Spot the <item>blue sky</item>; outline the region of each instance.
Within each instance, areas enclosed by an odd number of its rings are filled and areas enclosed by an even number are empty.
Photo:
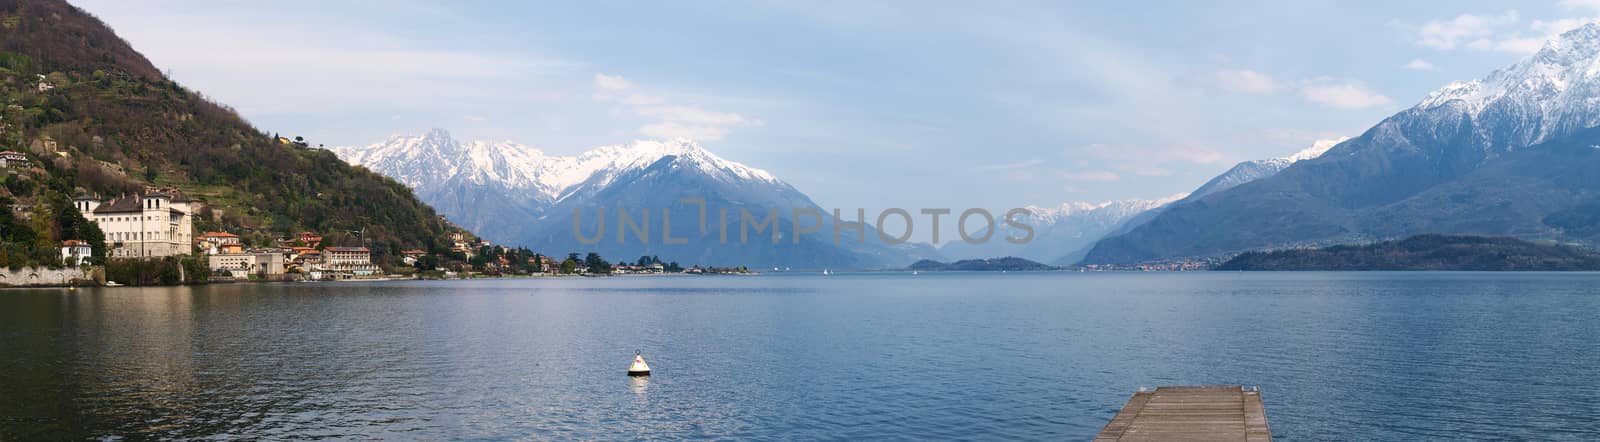
[[[1329,1],[1119,2],[646,2],[174,1],[90,0],[73,2],[99,16],[180,82],[239,109],[252,122],[268,131],[305,136],[318,145],[368,144],[395,134],[446,128],[462,139],[508,139],[561,155],[642,138],[690,136],[727,158],[772,171],[829,208],[1011,207],[1164,196],[1192,189],[1237,161],[1286,155],[1322,139],[1356,134],[1450,81],[1476,78],[1531,53],[1550,34],[1600,15],[1600,1],[1522,2],[1335,2]]]

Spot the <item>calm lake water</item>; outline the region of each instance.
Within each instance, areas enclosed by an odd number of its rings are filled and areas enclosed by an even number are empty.
[[[1600,430],[1600,274],[1504,273],[1173,273],[1162,274],[919,274],[768,275],[753,277],[658,277],[206,286],[202,287],[0,291],[0,440],[125,438],[636,439],[1089,439],[1141,385],[1245,384],[1261,386],[1273,435],[1283,440],[1598,439]],[[636,350],[642,350],[655,375],[633,379],[623,374]]]

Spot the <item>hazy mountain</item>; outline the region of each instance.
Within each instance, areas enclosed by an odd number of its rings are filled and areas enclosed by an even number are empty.
[[[575,156],[555,156],[512,142],[457,142],[441,129],[419,136],[397,136],[369,146],[332,148],[342,157],[404,182],[456,223],[471,227],[481,235],[497,242],[526,245],[554,254],[578,251],[597,251],[608,257],[632,259],[642,255],[660,255],[662,259],[701,264],[813,268],[866,268],[904,266],[916,259],[939,256],[927,246],[881,244],[870,226],[865,229],[867,241],[832,241],[831,211],[823,211],[803,193],[766,171],[721,158],[689,140],[646,141],[596,148]],[[777,209],[780,240],[773,243],[770,230],[747,233],[752,239],[741,244],[741,214],[747,211],[758,225],[770,210]],[[793,242],[795,208],[825,215],[818,233],[803,235],[799,243]],[[626,211],[632,221],[648,228],[648,244],[630,229],[626,240],[619,241],[620,211]],[[607,211],[599,244],[584,244],[574,232],[574,216],[586,238],[597,235],[599,207]],[[668,244],[662,234],[663,210],[671,210],[672,239],[684,239],[686,244]],[[700,204],[680,201],[686,197],[705,200],[707,232],[700,233]],[[816,224],[807,216],[800,226],[808,228]],[[725,224],[715,218],[726,209]],[[728,243],[722,241],[722,231],[728,231]]]
[[[1026,244],[1018,245],[1003,241],[991,241],[975,245],[959,241],[947,242],[939,251],[946,256],[955,259],[969,259],[989,257],[1016,256],[1059,265],[1069,265],[1080,261],[1094,243],[1107,236],[1123,233],[1153,218],[1162,208],[1171,203],[1228,189],[1244,183],[1271,176],[1294,163],[1318,157],[1335,145],[1350,138],[1342,137],[1337,139],[1321,140],[1298,152],[1282,157],[1241,162],[1190,193],[1175,195],[1155,200],[1134,199],[1097,203],[1069,202],[1056,207],[1027,206],[1032,215],[1023,219],[1035,228],[1036,238]]]
[[[952,237],[938,251],[950,259],[975,259],[1014,256],[1047,263],[1062,261],[1062,257],[1084,249],[1134,216],[1184,197],[1186,193],[1155,200],[1130,199],[1097,203],[1070,202],[1054,207],[1027,206],[1030,215],[1018,219],[1034,228],[1035,237],[1026,244],[1013,244],[1004,240],[1004,236],[1022,236],[1023,232],[1007,227],[997,220],[998,231],[996,236],[981,244],[971,244]],[[983,236],[985,231],[977,231],[971,235]]]
[[[1272,176],[1293,164],[1300,161],[1317,158],[1334,146],[1349,139],[1351,137],[1341,137],[1336,139],[1318,140],[1312,146],[1288,156],[1259,160],[1246,161],[1237,164],[1222,174],[1210,180],[1189,194],[1189,198],[1196,198],[1232,188],[1245,183]]]
[[[1560,35],[1530,57],[1478,80],[1453,83],[1432,93],[1415,106],[1389,117],[1357,137],[1339,144],[1317,158],[1296,163],[1272,176],[1176,203],[1146,223],[1096,244],[1085,262],[1118,263],[1217,254],[1291,244],[1309,244],[1426,233],[1473,233],[1593,241],[1593,229],[1575,220],[1588,219],[1591,195],[1600,189],[1584,176],[1564,176],[1557,172],[1592,163],[1592,153],[1580,148],[1595,134],[1580,130],[1600,123],[1600,75],[1593,74],[1600,63],[1600,26],[1590,24]]]

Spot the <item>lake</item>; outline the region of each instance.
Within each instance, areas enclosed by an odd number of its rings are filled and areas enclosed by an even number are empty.
[[[1140,386],[1238,384],[1261,387],[1273,435],[1281,440],[1558,439],[1595,440],[1600,431],[1600,273],[966,273],[619,277],[299,284],[248,284],[187,287],[0,291],[0,440],[111,438],[648,439],[1090,439]],[[646,379],[624,375],[637,350],[655,372]]]

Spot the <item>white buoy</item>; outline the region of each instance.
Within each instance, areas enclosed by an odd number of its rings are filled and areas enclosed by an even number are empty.
[[[636,352],[636,356],[628,370],[628,376],[650,376],[650,371],[649,367],[642,358],[641,353]]]

